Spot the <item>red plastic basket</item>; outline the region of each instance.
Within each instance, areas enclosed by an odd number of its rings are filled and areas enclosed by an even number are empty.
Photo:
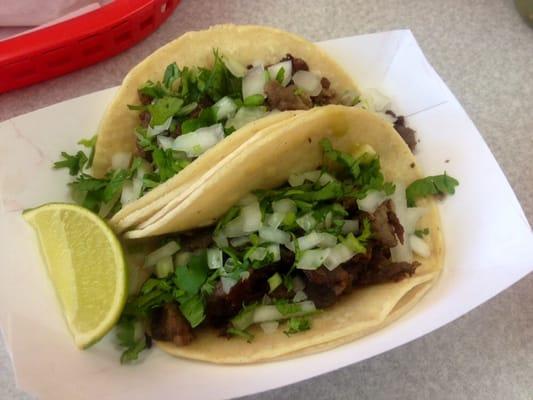
[[[26,34],[0,42],[0,93],[19,88],[55,77],[87,66],[124,51],[146,37],[164,22],[177,6],[180,0],[116,0],[99,9],[63,22]]]

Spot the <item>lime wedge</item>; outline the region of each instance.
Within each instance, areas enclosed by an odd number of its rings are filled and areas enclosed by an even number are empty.
[[[36,230],[48,272],[62,306],[65,319],[78,348],[86,348],[100,339],[115,325],[125,304],[127,293],[127,274],[123,251],[118,240],[105,221],[87,209],[71,204],[51,203],[24,212],[23,216]]]

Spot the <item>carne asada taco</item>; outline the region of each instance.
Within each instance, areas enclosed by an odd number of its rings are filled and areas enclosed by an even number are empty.
[[[228,155],[200,179],[198,186],[188,188],[181,201],[126,233],[125,237],[140,239],[155,235],[161,245],[145,257],[144,268],[153,269],[153,274],[129,300],[118,327],[143,326],[146,334],[129,341],[122,360],[131,360],[154,339],[160,348],[173,355],[217,363],[248,363],[294,356],[326,349],[378,330],[410,309],[431,286],[441,271],[444,253],[439,214],[431,194],[453,193],[458,181],[445,174],[423,178],[408,147],[391,125],[376,115],[360,109],[332,105],[311,110],[257,132],[252,141]]]
[[[118,212],[112,222],[118,231],[141,222],[163,205],[165,193],[193,179],[234,149],[234,145],[243,142],[253,133],[254,129],[235,138],[231,144],[218,145],[224,138],[253,121],[280,111],[305,110],[317,106],[338,103],[352,105],[358,100],[358,89],[350,77],[316,45],[298,36],[276,29],[258,26],[219,25],[207,30],[187,33],[154,52],[129,72],[100,122],[92,168],[93,177],[112,179],[117,170],[131,168],[134,158],[143,159],[136,176],[142,178],[143,184],[129,183],[128,196],[109,207],[108,217]],[[188,164],[209,150],[211,155],[184,177],[178,178]],[[134,201],[152,189],[153,193],[138,201]],[[290,118],[291,114],[276,119]]]

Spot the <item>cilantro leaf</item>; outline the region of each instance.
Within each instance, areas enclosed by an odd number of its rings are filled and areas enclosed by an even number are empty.
[[[429,234],[429,228],[425,228],[423,229],[417,230],[416,229],[414,233],[417,237],[422,238],[424,236]]]
[[[82,139],[77,143],[79,144],[89,149],[90,149],[90,151],[87,164],[86,165],[87,168],[90,168],[92,165],[95,153],[95,148],[97,139],[97,135],[94,135],[92,138],[88,139]]]
[[[134,361],[138,359],[140,352],[147,348],[148,344],[145,336],[144,335],[139,340],[135,336],[135,320],[131,318],[122,318],[117,325],[116,336],[120,346],[125,348],[125,349],[121,356],[120,361],[122,364]]]
[[[278,71],[275,77],[275,79],[279,84],[283,84],[282,83],[285,77],[285,70],[282,66]]]
[[[166,96],[158,99],[152,104],[147,105],[147,109],[151,116],[150,123],[152,127],[164,124],[168,119],[168,118],[172,117],[179,112],[184,102],[182,99],[176,97]]]
[[[309,318],[303,317],[294,317],[289,319],[287,326],[287,330],[283,332],[288,336],[311,329],[311,322]]]
[[[175,62],[173,63],[168,65],[165,70],[163,80],[163,84],[169,89],[171,89],[172,85],[175,80],[179,78],[180,74],[180,72],[178,67],[176,63]]]
[[[196,295],[181,301],[179,308],[183,315],[190,323],[192,328],[194,328],[200,324],[205,318],[205,306],[202,296]],[[182,267],[177,269],[182,269]]]
[[[460,183],[455,179],[445,173],[441,175],[431,176],[414,181],[407,187],[406,192],[407,202],[409,207],[415,207],[417,198],[420,198],[432,195],[451,194],[455,194],[455,187]]]
[[[61,156],[65,159],[55,162],[52,167],[55,169],[67,168],[69,170],[69,174],[72,176],[78,175],[84,168],[87,163],[88,159],[83,151],[78,151],[75,155],[71,155],[65,152],[61,152]]]
[[[177,287],[192,295],[196,295],[208,277],[207,253],[205,251],[199,254],[193,255],[186,266],[176,268],[174,281]]]
[[[139,93],[147,96],[153,98],[162,98],[168,94],[168,91],[162,86],[160,82],[155,83],[151,81],[147,81],[144,85],[141,86],[138,90]]]
[[[242,338],[244,339],[249,343],[253,342],[254,337],[255,336],[246,330],[243,330],[231,327],[226,330],[227,333],[233,336],[237,336]]]

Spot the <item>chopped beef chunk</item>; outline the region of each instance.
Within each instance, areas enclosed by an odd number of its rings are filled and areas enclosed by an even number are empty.
[[[183,317],[176,303],[168,303],[163,306],[152,311],[151,316],[150,327],[151,335],[155,340],[170,341],[179,346],[184,346],[190,343],[194,337],[192,329],[188,321]]]
[[[412,275],[415,271],[418,265],[417,262],[410,263],[406,262],[392,262],[390,259],[390,250],[376,247],[372,252],[372,257],[368,263],[359,263],[356,279],[353,280],[353,286],[364,286],[387,282],[394,281],[399,281]],[[352,259],[347,262],[350,263]]]
[[[394,124],[394,128],[400,135],[405,142],[407,144],[411,151],[414,151],[416,146],[417,142],[414,130],[406,126],[404,116],[397,116],[392,110],[387,110],[385,113],[395,118]]]
[[[305,270],[304,272],[308,282],[307,281],[305,292],[309,298],[313,301],[318,308],[324,308],[333,304],[336,300],[336,298],[350,289],[352,278],[350,274],[340,266],[331,271],[330,271],[323,266],[315,270]]]
[[[357,202],[355,197],[345,197],[341,199],[341,204],[345,210],[350,214],[348,215],[354,215],[358,210]]]
[[[140,92],[139,90],[138,92],[138,96],[140,101],[142,105],[147,105],[151,103],[153,99],[154,98],[150,96]]]
[[[285,299],[289,300],[293,298],[295,293],[293,291],[289,291],[283,284],[280,284],[275,290],[268,294],[270,298],[277,299]]]
[[[208,96],[204,96],[198,101],[198,105],[197,106],[188,116],[190,118],[198,118],[201,112],[205,109],[210,107],[215,103]]]
[[[212,233],[212,228],[211,227],[207,228],[202,228],[193,230],[186,233],[181,236],[181,244],[183,249],[187,251],[192,251],[204,249],[208,248],[213,242]]]
[[[224,293],[221,282],[217,283],[213,292],[207,299],[206,315],[210,322],[216,326],[220,326],[227,322],[228,319],[236,315],[242,308],[243,304],[249,304],[260,300],[269,290],[269,286],[267,280],[276,272],[287,272],[294,262],[294,254],[287,249],[281,248],[280,261],[258,269],[249,269],[250,276],[247,279],[241,280],[230,289],[229,293]]]
[[[179,123],[176,123],[175,126],[174,130],[169,130],[169,137],[175,138],[181,135],[181,127]],[[171,126],[172,128],[172,125]]]
[[[145,128],[147,128],[149,124],[151,117],[150,113],[147,111],[143,111],[139,114],[139,118],[141,122],[141,126]]]
[[[338,100],[334,90],[330,88],[330,82],[327,78],[323,77],[321,80],[322,89],[318,96],[312,97],[313,104],[321,106],[331,104],[338,104]]]
[[[300,70],[309,71],[309,68],[307,64],[304,60],[300,58],[294,57],[290,54],[287,54],[284,58],[279,61],[286,61],[290,60],[292,63],[292,74],[293,74]]]
[[[396,247],[397,243],[397,235],[403,243],[403,229],[394,213],[392,201],[390,199],[385,201],[370,215],[370,219],[373,236],[374,239],[384,246],[388,248]]]
[[[284,87],[275,80],[270,80],[265,86],[265,92],[267,96],[267,101],[270,109],[277,109],[281,111],[292,110],[305,110],[310,109],[313,105],[310,97],[303,93],[298,93],[295,86],[291,85]]]
[[[329,89],[330,87],[330,82],[326,77],[322,77],[321,80],[321,85],[323,89]]]

